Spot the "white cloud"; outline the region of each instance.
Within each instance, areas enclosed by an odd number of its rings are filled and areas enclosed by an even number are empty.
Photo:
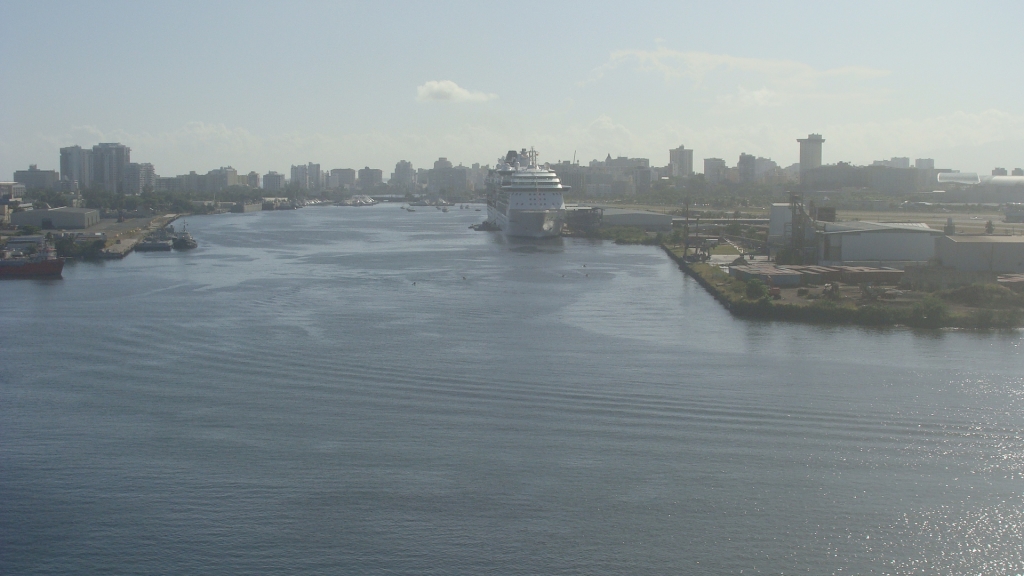
[[[428,81],[417,87],[417,101],[473,102],[482,102],[497,99],[497,94],[468,90],[459,86],[455,82],[447,80],[433,81]]]

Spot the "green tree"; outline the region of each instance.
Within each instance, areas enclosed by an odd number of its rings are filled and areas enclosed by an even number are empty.
[[[750,300],[758,300],[767,299],[769,294],[768,286],[758,279],[752,279],[746,282],[746,297]]]
[[[990,220],[986,222],[985,227],[985,233],[988,234],[993,234],[994,232],[994,225],[992,220]]]

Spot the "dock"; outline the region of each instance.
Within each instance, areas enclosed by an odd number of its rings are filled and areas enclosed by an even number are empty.
[[[167,214],[154,217],[144,225],[129,229],[119,231],[108,240],[108,244],[100,253],[101,259],[122,259],[128,255],[143,238],[167,226],[182,215],[179,214]]]

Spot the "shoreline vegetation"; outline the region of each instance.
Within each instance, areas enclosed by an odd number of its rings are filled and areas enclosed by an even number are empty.
[[[807,299],[802,303],[774,302],[769,295],[768,287],[759,280],[744,281],[735,278],[719,267],[711,264],[687,262],[682,248],[661,242],[660,246],[686,274],[693,278],[734,316],[753,319],[790,321],[819,324],[884,327],[903,326],[918,328],[1015,329],[1024,326],[1024,295],[995,284],[975,284],[949,290],[926,293],[914,301],[900,303],[844,297],[816,297],[809,287],[799,289]]]

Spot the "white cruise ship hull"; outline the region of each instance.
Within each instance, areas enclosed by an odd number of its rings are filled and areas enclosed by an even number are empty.
[[[510,210],[504,213],[492,206],[488,206],[488,220],[507,236],[534,238],[545,238],[561,236],[565,218],[565,210]]]
[[[569,190],[561,184],[556,173],[548,168],[538,168],[536,164],[536,153],[524,150],[520,153],[511,150],[504,160],[500,159],[495,169],[490,171],[488,177],[488,221],[508,237],[547,238],[560,236],[565,219],[565,207],[562,191]],[[528,161],[527,167],[523,168],[523,161]]]
[[[561,235],[564,218],[564,210],[538,210],[534,211],[518,210],[510,210],[507,219],[507,225],[501,228],[507,236],[536,238],[543,238],[556,237]]]

